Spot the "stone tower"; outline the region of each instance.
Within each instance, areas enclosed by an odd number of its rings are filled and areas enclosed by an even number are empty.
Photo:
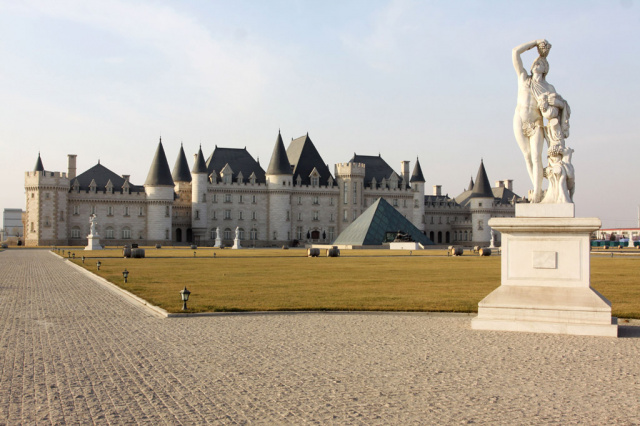
[[[287,244],[291,239],[291,194],[293,183],[293,175],[291,167],[280,132],[279,132],[268,168],[266,172],[266,182],[269,194],[268,211],[268,223],[267,232],[269,241],[275,244]]]
[[[147,198],[147,244],[167,243],[171,240],[172,212],[172,206],[174,199],[174,183],[162,143],[160,139],[157,149],[146,180],[144,184],[145,191]]]
[[[188,230],[192,227],[192,177],[189,165],[182,144],[172,172],[172,176],[175,186],[174,190],[177,196],[173,206],[172,223],[172,230],[173,240],[179,243],[186,242]]]
[[[68,210],[67,196],[70,187],[70,183],[66,173],[44,171],[45,170],[39,153],[33,172],[26,172],[25,179],[26,207],[26,220],[24,232],[24,241],[27,246],[68,244]]]
[[[493,206],[494,198],[489,179],[487,176],[483,161],[481,162],[472,192],[470,196],[470,210],[472,222],[472,243],[475,245],[489,245],[491,238],[491,229],[488,224]]]
[[[194,166],[191,172],[192,178],[191,220],[193,232],[193,241],[196,245],[205,240],[205,236],[207,227],[207,194],[208,172],[201,146],[195,158]]]
[[[413,216],[412,223],[419,229],[424,232],[425,230],[424,218],[425,212],[425,181],[421,167],[418,159],[417,159],[410,179],[410,183],[413,191]]]
[[[336,178],[339,188],[338,213],[338,234],[347,227],[361,214],[364,209],[364,194],[365,164],[353,162],[347,163],[339,163],[335,165],[335,172]]]

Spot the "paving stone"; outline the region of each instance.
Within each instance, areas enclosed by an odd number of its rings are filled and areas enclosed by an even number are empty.
[[[498,423],[519,424],[543,423],[640,424],[640,326],[620,328],[627,339],[471,331],[469,316],[382,314],[319,314],[239,315],[161,319],[69,266],[68,262],[41,250],[8,250],[0,253],[0,424],[164,424],[327,423],[350,424]]]

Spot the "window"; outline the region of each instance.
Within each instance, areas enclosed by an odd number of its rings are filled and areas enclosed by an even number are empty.
[[[130,239],[131,237],[131,232],[129,228],[127,227],[126,227],[122,229],[122,238],[125,239]]]
[[[314,221],[318,221],[319,219],[319,211],[314,211],[313,214],[313,219]]]
[[[166,206],[165,209],[165,217],[170,217],[171,209],[170,211],[170,206]]]
[[[96,214],[96,208],[95,206],[91,206],[91,214]]]
[[[297,198],[297,204],[300,205],[302,204],[302,198],[303,197],[299,196]]]
[[[243,228],[239,228],[238,231],[238,236],[239,240],[244,240],[245,238],[244,234],[244,230]]]
[[[330,213],[330,222],[334,222],[334,213]]]
[[[332,198],[330,198],[330,205],[333,206],[334,204],[334,199]]]
[[[313,199],[313,204],[318,205],[319,203],[319,198],[318,196],[314,196]]]
[[[239,211],[241,212],[238,212],[238,218],[239,220],[243,220],[244,218],[244,216],[243,211]]]
[[[256,204],[257,203],[256,196],[257,195],[252,195],[252,204]]]
[[[258,236],[258,232],[256,228],[252,228],[250,232],[250,239],[253,240],[257,240]]]
[[[353,204],[357,204],[357,182],[353,182]]]
[[[479,202],[478,205],[478,207],[482,207],[483,206],[482,202]]]
[[[210,232],[210,239],[215,240],[216,236],[216,229],[211,229]]]
[[[239,196],[239,203],[243,203],[244,202],[244,198],[242,194],[240,195]]]
[[[300,226],[296,228],[296,237],[298,240],[302,240],[303,238],[303,228]]]
[[[212,218],[213,220],[217,220],[217,213],[216,211],[212,211]]]
[[[224,220],[230,220],[231,218],[231,210],[225,210],[224,213]]]
[[[348,210],[346,209],[344,209],[343,215],[343,219],[344,221],[348,221]]]
[[[231,230],[230,228],[226,228],[224,231],[224,239],[228,239],[227,240],[231,239]]]
[[[80,238],[80,231],[79,227],[73,227],[71,231],[71,238]],[[33,225],[33,221],[32,224]],[[33,226],[31,227],[33,228]]]
[[[62,209],[60,212],[60,217],[59,215],[60,219],[58,219],[62,222],[64,222],[64,212]]]
[[[73,215],[79,215],[80,211],[79,207],[78,205],[74,205],[73,208]]]
[[[353,220],[355,220],[357,216],[357,211],[355,208],[353,211]]]
[[[169,240],[170,238],[170,231],[169,229],[165,229],[165,240]]]
[[[51,225],[50,220],[50,218],[49,217],[45,217],[44,222],[44,226],[49,227]]]
[[[124,208],[124,216],[129,216],[129,208],[130,207],[126,206]]]
[[[108,206],[107,209],[107,216],[113,216],[113,208],[112,206]]]
[[[30,226],[31,232],[35,232],[34,222],[31,222]]]
[[[139,207],[139,211],[138,216],[143,216],[144,214],[144,209],[143,207]]]
[[[319,186],[319,178],[317,177],[312,177],[311,179],[311,183],[313,187]]]
[[[395,199],[394,197],[393,201],[393,205],[394,207],[398,207],[398,199]]]
[[[198,220],[200,219],[200,212],[199,210],[195,210],[195,219]]]
[[[217,203],[217,194],[213,194],[212,197],[212,203]]]
[[[226,184],[231,184],[232,182],[232,175],[229,173],[225,173],[223,176],[223,182]]]
[[[414,200],[414,208],[418,208],[419,206],[419,202],[416,198],[416,200]]]
[[[232,202],[232,198],[231,194],[224,194],[224,202],[226,203],[230,203]]]
[[[107,227],[105,231],[105,238],[108,239],[113,239],[114,237],[114,229],[111,227]]]
[[[50,195],[47,191],[45,194],[45,199],[49,199],[50,197]]]
[[[328,238],[331,242],[332,241],[334,240],[335,228],[333,227],[329,227],[328,230]]]
[[[257,220],[257,213],[256,211],[252,211],[251,214],[251,219],[253,220]]]
[[[297,216],[297,220],[300,221],[302,221],[302,214],[300,211]]]
[[[343,199],[344,204],[348,204],[348,183],[346,182],[345,181],[343,189],[344,191],[344,201]]]
[[[407,207],[407,201],[405,198],[403,201],[403,207]]]

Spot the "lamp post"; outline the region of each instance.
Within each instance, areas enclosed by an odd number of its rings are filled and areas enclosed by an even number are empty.
[[[96,266],[97,266],[97,270],[99,271],[101,266],[101,262],[99,261],[97,261]]]
[[[82,256],[82,262],[84,265],[85,261],[85,256]]]
[[[71,253],[72,252],[68,251],[68,258],[71,258]]]
[[[196,257],[196,251],[193,252],[194,258]]]
[[[75,259],[75,253],[73,253],[72,256],[73,259]]]
[[[185,286],[183,290],[180,291],[182,302],[183,300],[183,305],[182,310],[187,310],[187,302],[189,298],[190,292]]]
[[[127,281],[129,273],[126,268],[125,268],[123,272],[122,273],[124,279],[124,283],[127,283]]]

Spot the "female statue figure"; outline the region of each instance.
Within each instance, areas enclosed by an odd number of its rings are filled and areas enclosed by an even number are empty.
[[[564,148],[564,137],[568,137],[568,118],[570,112],[568,106],[552,85],[546,81],[546,76],[549,70],[549,65],[546,58],[551,46],[546,40],[540,39],[523,44],[513,49],[512,56],[514,67],[518,76],[518,92],[517,103],[513,123],[514,133],[519,146],[525,158],[528,173],[533,184],[533,193],[529,201],[536,203],[542,201],[542,187],[543,173],[542,157],[544,145],[545,133],[544,117],[550,120],[547,135],[550,144],[561,144]],[[531,68],[531,76],[527,72],[522,64],[521,54],[535,47],[538,48],[539,56],[534,62]]]

